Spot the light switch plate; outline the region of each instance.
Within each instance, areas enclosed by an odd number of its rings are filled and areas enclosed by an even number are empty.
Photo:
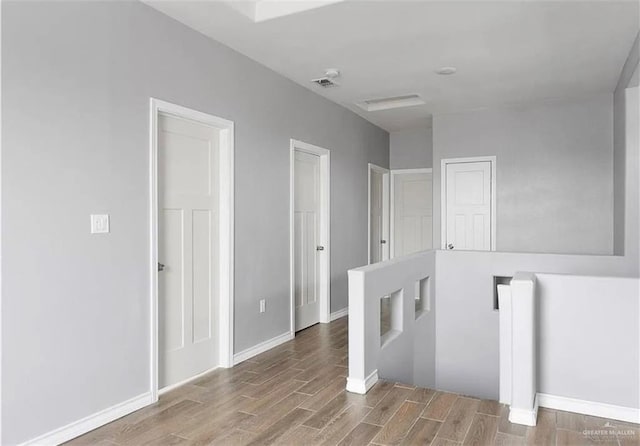
[[[91,234],[105,233],[109,233],[109,214],[91,214]]]
[[[266,311],[266,301],[265,299],[261,299],[260,302],[260,313],[265,313]]]

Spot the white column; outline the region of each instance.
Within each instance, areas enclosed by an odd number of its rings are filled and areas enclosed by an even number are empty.
[[[351,269],[348,273],[349,325],[348,339],[349,343],[349,374],[347,381],[346,390],[353,393],[364,394],[378,381],[377,368],[377,355],[379,348],[379,321],[375,304],[379,305],[379,300],[366,301],[365,272]]]
[[[511,281],[512,330],[512,368],[511,379],[512,383],[509,422],[531,426],[535,426],[537,419],[538,403],[536,395],[537,390],[536,367],[536,322],[535,299],[535,275],[531,273],[517,273]]]

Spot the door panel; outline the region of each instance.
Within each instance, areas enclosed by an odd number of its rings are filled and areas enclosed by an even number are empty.
[[[177,383],[214,367],[218,364],[217,316],[218,300],[218,178],[218,154],[219,130],[203,124],[172,116],[161,114],[158,119],[158,199],[159,203],[158,236],[158,260],[166,266],[158,275],[159,289],[159,380],[160,388]]]
[[[183,337],[184,331],[184,314],[183,247],[182,243],[183,223],[183,211],[179,209],[162,209],[159,220],[163,223],[159,226],[159,240],[161,240],[159,255],[159,259],[175,259],[159,276],[159,304],[160,326],[164,328],[159,332],[159,342],[165,351],[173,351],[183,347],[184,343]]]
[[[296,151],[294,156],[294,273],[295,328],[298,331],[319,322],[319,282],[320,276],[317,247],[320,243],[320,157],[306,152]]]
[[[445,245],[447,249],[480,250],[491,250],[491,244],[491,164],[488,160],[481,162],[472,162],[450,163],[446,164],[446,216],[447,220]]]
[[[429,171],[421,173],[396,173],[394,175],[394,258],[432,248],[432,175]]]

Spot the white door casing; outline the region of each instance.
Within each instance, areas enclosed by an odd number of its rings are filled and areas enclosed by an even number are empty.
[[[150,256],[151,290],[150,311],[150,371],[152,400],[157,400],[159,389],[165,391],[217,366],[232,367],[233,361],[233,122],[152,98],[150,102],[150,159],[151,221]],[[159,264],[164,264],[164,271],[159,271]]]
[[[330,188],[330,154],[329,150],[291,139],[290,206],[291,229],[290,236],[291,282],[290,286],[291,302],[291,321],[290,325],[291,335],[300,330],[319,322],[327,324],[330,320]]]
[[[442,160],[442,249],[471,250],[495,250],[495,157],[470,158]]]
[[[391,249],[392,257],[397,257],[424,250],[432,249],[433,229],[432,192],[433,188],[432,181],[432,168],[422,169],[400,169],[391,171]]]
[[[369,264],[375,263],[389,259],[389,229],[390,225],[389,212],[390,199],[389,195],[389,170],[370,163],[368,166],[368,256]]]

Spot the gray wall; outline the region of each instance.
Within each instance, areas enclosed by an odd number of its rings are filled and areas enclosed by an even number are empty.
[[[395,169],[418,168],[432,168],[433,153],[432,129],[426,126],[418,128],[396,131],[390,133],[390,168]]]
[[[138,2],[2,2],[2,157],[2,306],[2,405],[3,445],[27,440],[148,391],[149,276],[148,271],[149,181],[149,97],[155,97],[235,121],[236,129],[235,351],[240,351],[289,330],[289,137],[331,149],[332,227],[332,312],[347,305],[347,269],[367,263],[367,162],[388,166],[388,134],[363,119]],[[89,235],[89,213],[110,213],[111,234]],[[267,298],[267,313],[259,315],[258,299]]]
[[[623,68],[614,93],[614,133],[613,138],[614,144],[613,149],[614,189],[614,253],[622,256],[625,252],[625,186],[626,176],[625,172],[626,158],[625,129],[625,88],[638,86],[638,79],[640,52],[640,32],[636,37]]]
[[[612,94],[602,94],[582,99],[569,101],[552,101],[526,106],[438,115],[433,118],[434,161],[434,246],[440,246],[440,166],[442,158],[449,158],[490,155],[497,156],[497,251],[586,254],[611,254],[613,247],[613,201]]]

